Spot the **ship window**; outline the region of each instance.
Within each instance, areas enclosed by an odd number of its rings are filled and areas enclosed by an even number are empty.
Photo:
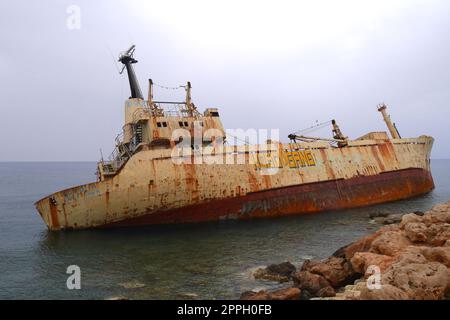
[[[161,127],[161,122],[157,122],[157,127]]]
[[[162,123],[163,127],[167,127],[167,122],[164,122]]]
[[[188,127],[189,126],[188,122],[185,121],[184,124],[185,127]]]

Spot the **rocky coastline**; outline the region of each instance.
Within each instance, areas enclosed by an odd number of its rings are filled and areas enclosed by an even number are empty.
[[[373,233],[339,249],[327,259],[320,261],[306,260],[299,269],[288,261],[256,270],[254,278],[283,283],[290,283],[288,287],[274,291],[261,290],[257,292],[249,291],[242,293],[241,300],[298,300],[321,299],[346,300],[441,300],[450,298],[450,201],[436,206],[425,213],[419,212],[404,214],[385,214],[371,215],[369,218],[383,226]]]

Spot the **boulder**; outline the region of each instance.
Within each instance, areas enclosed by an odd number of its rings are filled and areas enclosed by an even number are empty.
[[[408,213],[410,214],[403,215],[402,219],[400,223],[400,228],[403,229],[406,224],[415,222],[416,223],[420,223],[424,221],[424,220],[423,216],[417,215],[413,213]]]
[[[277,264],[273,264],[268,266],[267,269],[268,272],[273,274],[277,274],[289,277],[293,273],[296,271],[296,268],[292,263],[288,262],[282,262],[284,263]]]
[[[423,249],[424,251],[425,247],[413,246],[409,246],[401,253],[396,257],[395,261],[392,265],[396,267],[405,265],[413,263],[420,264],[426,263],[428,262],[426,258],[423,254]]]
[[[391,214],[384,218],[381,218],[374,220],[385,225],[400,223],[402,220],[402,216],[405,214]]]
[[[394,286],[389,284],[385,284],[379,289],[370,289],[366,287],[363,287],[359,296],[360,300],[408,300],[412,298],[405,292],[398,288]]]
[[[450,224],[448,223],[437,223],[432,225],[427,229],[428,243],[434,246],[444,246],[446,242],[450,239]]]
[[[330,284],[324,277],[320,275],[314,274],[308,271],[300,271],[293,274],[292,278],[295,286],[302,290],[306,290],[312,295],[314,296],[323,288],[330,286]]]
[[[282,289],[272,292],[268,295],[271,300],[296,300],[300,299],[301,291],[300,289],[295,287],[290,287],[292,288]]]
[[[333,287],[329,286],[328,286],[319,290],[316,294],[317,297],[323,297],[321,298],[328,297],[333,297],[337,294],[336,293]]]
[[[426,224],[419,222],[408,222],[404,227],[405,233],[408,238],[413,242],[426,242],[427,240],[427,228]]]
[[[369,218],[372,219],[382,217],[386,217],[390,214],[386,212],[372,212],[374,213],[369,213]]]
[[[264,290],[261,290],[257,292],[251,291],[246,291],[241,294],[240,299],[241,300],[269,300],[269,295],[268,291]]]
[[[345,258],[341,258],[333,256],[321,262],[314,262],[306,261],[302,267],[302,271],[308,271],[314,274],[321,275],[330,283],[332,287],[338,287],[349,283],[354,281],[355,277],[355,273],[351,265]]]
[[[450,268],[450,249],[449,245],[444,247],[443,247],[424,248],[422,252],[425,257],[428,261],[438,262],[443,264],[444,265],[448,268]]]
[[[394,286],[406,293],[410,297],[415,300],[437,300],[441,299],[445,296],[449,282],[449,274],[446,267],[442,264],[437,262],[419,263],[407,263],[403,262],[394,264],[388,270],[382,277],[382,288],[387,284]]]
[[[396,231],[400,228],[396,225],[388,225],[384,226],[377,231],[354,242],[348,245],[337,250],[333,256],[337,256],[344,257],[349,261],[353,256],[356,252],[364,252],[369,251],[372,245],[372,242],[385,232],[392,231]]]
[[[414,211],[413,213],[416,215],[420,216],[424,216],[425,213],[422,211]]]
[[[430,209],[429,213],[438,213],[442,212],[446,213],[450,213],[450,201],[446,202],[448,203],[440,204],[438,204],[434,206]]]
[[[386,231],[376,238],[372,243],[370,251],[376,253],[384,255],[393,256],[395,255],[411,244],[411,243],[405,235],[399,231]]]
[[[291,275],[296,271],[296,267],[289,262],[285,262],[278,264],[272,264],[265,268],[260,268],[255,271],[254,275],[255,279],[262,279],[272,281],[282,282],[286,282],[290,280]]]
[[[422,217],[424,222],[428,225],[430,225],[438,223],[450,223],[450,206],[447,202],[447,204],[436,205]]]
[[[381,272],[384,272],[393,262],[394,258],[389,256],[368,252],[357,252],[351,260],[351,264],[354,271],[361,274],[365,274],[368,267],[374,265],[379,267]]]

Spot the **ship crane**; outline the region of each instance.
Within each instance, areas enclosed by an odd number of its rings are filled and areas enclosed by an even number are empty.
[[[301,141],[305,142],[322,141],[326,141],[332,143],[337,143],[339,147],[345,147],[348,143],[348,137],[344,135],[337,124],[337,122],[333,119],[331,123],[333,127],[332,131],[333,135],[333,138],[324,138],[320,137],[308,136],[301,134],[297,134],[308,129],[307,129],[299,131],[296,133],[290,134],[288,136],[289,139],[294,142]],[[316,129],[324,125],[328,125],[330,122],[328,121],[313,127],[309,129]]]

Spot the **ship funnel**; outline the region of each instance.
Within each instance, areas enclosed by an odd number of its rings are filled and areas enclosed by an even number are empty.
[[[139,62],[133,58],[135,49],[135,45],[132,45],[129,49],[121,54],[119,58],[119,62],[121,62],[127,70],[131,93],[131,98],[143,99],[143,96],[135,73],[132,64]],[[121,73],[125,70],[123,69],[122,69]]]
[[[398,131],[395,126],[392,122],[389,115],[386,111],[387,106],[383,103],[378,106],[378,111],[382,113],[383,117],[384,120],[388,128],[393,139],[399,139],[401,138]]]

